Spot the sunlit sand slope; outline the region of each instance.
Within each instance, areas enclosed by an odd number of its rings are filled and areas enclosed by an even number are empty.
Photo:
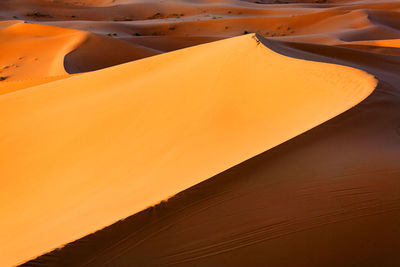
[[[0,234],[2,241],[0,248],[0,265],[6,266],[22,262],[142,210],[249,158],[273,147],[318,125],[356,105],[371,93],[376,84],[375,78],[362,71],[343,66],[293,59],[268,50],[253,34],[238,37],[173,52],[61,80],[0,96],[0,151],[1,184],[0,193],[0,213],[6,215],[0,222]]]

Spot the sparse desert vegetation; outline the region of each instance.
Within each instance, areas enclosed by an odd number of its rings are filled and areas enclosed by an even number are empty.
[[[41,18],[51,18],[52,16],[48,14],[43,13],[39,11],[30,11],[32,12],[28,12],[27,11],[26,16],[30,17]]]

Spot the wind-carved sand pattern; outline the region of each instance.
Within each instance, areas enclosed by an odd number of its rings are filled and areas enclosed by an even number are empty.
[[[52,1],[23,0],[16,2],[5,1],[0,4],[0,48],[9,52],[0,58],[0,151],[4,151],[0,159],[0,266],[166,266],[170,265],[231,266],[246,264],[255,266],[396,265],[400,262],[397,251],[400,247],[400,171],[399,112],[399,54],[398,13],[400,2],[343,1],[306,1],[291,4],[227,0],[216,2],[187,0],[151,1]]]

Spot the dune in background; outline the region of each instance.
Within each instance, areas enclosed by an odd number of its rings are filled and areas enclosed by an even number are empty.
[[[21,21],[4,21],[0,23],[0,49],[2,53],[0,60],[0,95],[17,90],[26,88],[56,80],[67,78],[71,74],[91,71],[158,54],[150,49],[131,44],[120,40],[105,37],[82,31],[51,26],[25,23]]]
[[[18,263],[85,235],[157,203],[181,191],[320,124],[357,104],[371,93],[376,84],[375,79],[361,71],[347,67],[294,59],[280,55],[266,48],[255,35],[248,35],[176,51],[94,72],[4,95],[0,98],[1,130],[1,150],[9,152],[0,159],[2,172],[1,213],[8,216],[0,221],[0,234],[7,245],[2,248],[2,264],[6,265]]]
[[[8,81],[26,80],[31,79],[67,75],[67,73],[64,68],[64,57],[78,45],[85,38],[86,32],[50,26],[42,25],[29,24],[18,21],[14,23],[10,22],[2,22],[0,30],[0,48],[3,52],[0,61],[2,67],[0,71],[1,75]]]
[[[25,262],[24,266],[127,266],[204,265],[305,266],[399,266],[400,234],[399,134],[400,1],[342,0],[313,1],[167,0],[0,0],[0,150],[0,215],[0,265],[11,266]]]
[[[391,39],[400,39],[399,15],[400,5],[399,0],[374,1],[363,0],[359,1],[352,0],[346,1],[331,0],[323,1],[254,1],[259,3],[235,0],[224,0],[212,2],[205,0],[176,0],[162,1],[154,0],[142,1],[138,0],[114,1],[67,1],[7,0],[0,3],[0,15],[7,19],[19,18],[34,23],[54,25],[88,31],[115,39],[120,39],[138,45],[159,51],[165,52],[185,47],[240,35],[246,32],[254,32],[265,37],[290,41],[336,45],[357,41]],[[275,4],[261,4],[271,2]]]

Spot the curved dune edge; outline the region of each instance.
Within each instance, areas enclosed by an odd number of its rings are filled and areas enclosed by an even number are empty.
[[[0,223],[0,236],[5,237],[0,249],[0,264],[6,266],[22,262],[90,233],[152,205],[308,130],[347,110],[366,98],[376,86],[375,78],[360,70],[337,65],[295,59],[280,55],[263,46],[253,34],[185,49],[42,85],[0,96],[1,139],[0,149],[8,152],[1,155],[2,185],[0,195],[0,212],[8,215]]]

